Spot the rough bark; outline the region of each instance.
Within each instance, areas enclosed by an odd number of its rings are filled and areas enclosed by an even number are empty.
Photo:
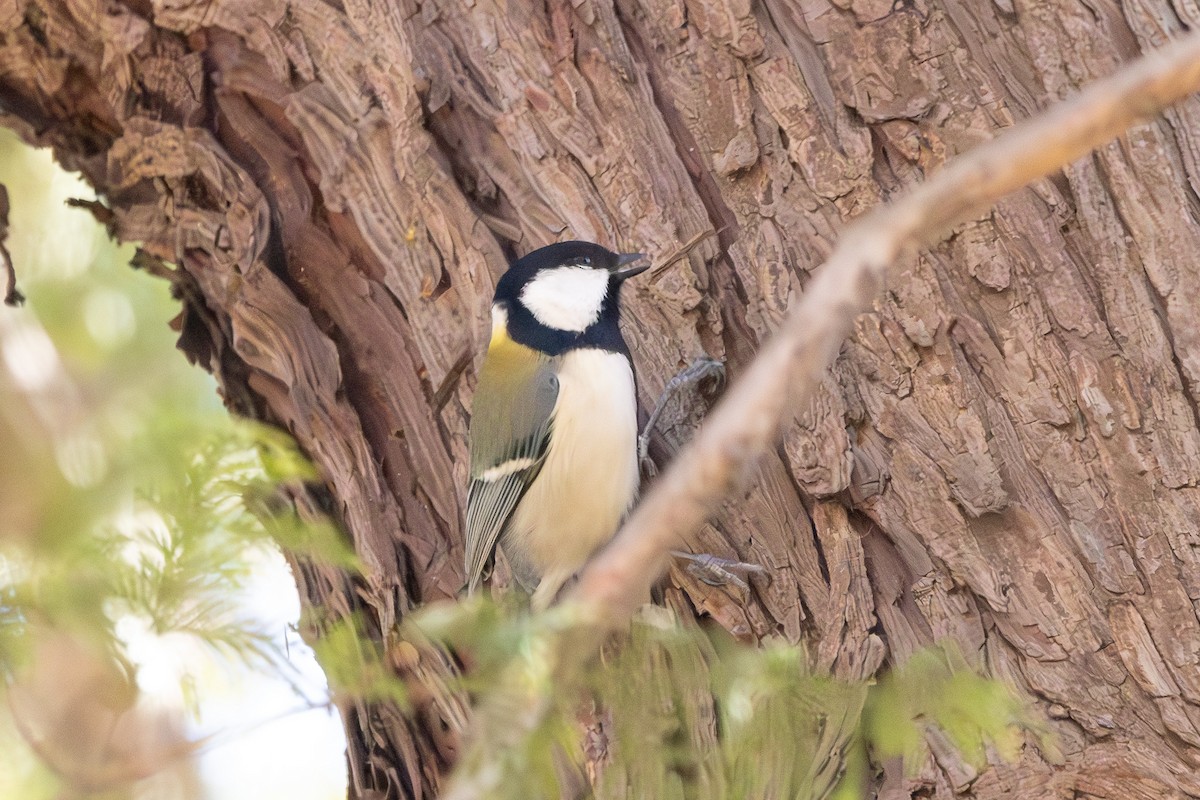
[[[847,0],[796,5],[783,0],[595,0],[499,3],[240,0],[5,0],[0,3],[0,105],[6,122],[83,174],[105,195],[115,234],[178,266],[182,348],[218,375],[231,408],[287,426],[328,476],[320,501],[343,522],[368,570],[359,586],[317,569],[299,572],[302,594],[335,616],[362,609],[377,633],[389,631],[415,604],[452,595],[461,584],[461,509],[467,413],[492,285],[510,256],[569,235],[666,257],[706,231],[718,234],[631,288],[627,328],[647,406],[676,369],[703,353],[725,360],[736,377],[848,220],[1002,129],[1200,20],[1192,4]],[[937,638],[953,638],[985,668],[1022,686],[1054,719],[1067,761],[1054,766],[1036,749],[976,776],[944,752],[913,781],[885,770],[883,797],[1149,797],[1200,795],[1200,571],[1199,323],[1192,304],[1200,292],[1200,101],[1194,99],[1007,201],[910,265],[858,327],[821,391],[739,498],[701,535],[700,548],[770,567],[748,597],[672,571],[666,596],[750,640],[773,634],[808,642],[817,666],[857,679]],[[437,722],[457,712],[434,704],[412,723],[382,707],[346,706],[353,797],[430,797],[452,750]],[[652,451],[663,461],[690,432],[696,415],[681,412]]]

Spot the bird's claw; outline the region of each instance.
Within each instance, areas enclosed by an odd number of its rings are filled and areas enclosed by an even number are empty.
[[[712,391],[718,391],[724,384],[726,376],[726,369],[722,362],[709,356],[705,355],[695,359],[691,365],[675,375],[668,383],[664,390],[664,395],[686,385],[697,385],[710,378],[715,381]]]
[[[760,565],[727,559],[708,554],[694,554],[676,550],[671,550],[672,555],[690,562],[686,568],[689,573],[709,586],[722,586],[732,583],[744,591],[749,591],[750,587],[747,582],[739,573],[747,575],[751,573],[764,574],[767,570]]]
[[[657,465],[652,458],[645,454],[648,449],[648,434],[643,434],[638,441],[638,449],[640,461],[640,468],[643,474],[648,478],[653,478],[657,476],[658,472]]]
[[[686,387],[690,386],[699,388],[705,381],[713,381],[712,387],[704,393],[709,394],[717,392],[724,386],[727,372],[723,363],[708,356],[701,356],[694,360],[689,366],[672,377],[665,386],[646,425],[638,439],[638,451],[639,463],[647,476],[652,477],[658,473],[657,466],[648,454],[650,440],[655,426],[669,400]]]

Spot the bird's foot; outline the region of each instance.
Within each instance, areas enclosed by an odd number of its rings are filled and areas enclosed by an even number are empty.
[[[722,362],[707,356],[700,356],[689,366],[672,377],[663,390],[638,440],[638,450],[639,462],[646,474],[652,476],[657,474],[657,466],[648,454],[650,439],[656,425],[668,402],[686,388],[700,389],[705,382],[711,382],[711,388],[707,393],[715,393],[724,385],[726,374],[725,366]]]
[[[767,570],[761,565],[727,559],[708,554],[694,554],[676,550],[672,550],[670,555],[690,562],[686,568],[687,572],[706,584],[713,586],[722,586],[732,583],[744,591],[749,591],[750,587],[744,577],[751,573],[764,574]]]

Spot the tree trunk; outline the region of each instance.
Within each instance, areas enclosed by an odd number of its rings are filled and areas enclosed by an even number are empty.
[[[494,282],[512,257],[561,238],[584,238],[663,261],[700,236],[716,233],[627,291],[627,327],[646,408],[675,371],[703,353],[724,360],[734,380],[849,219],[934,171],[947,159],[1200,21],[1193,5],[1141,0],[1119,3],[845,0],[794,5],[786,0],[588,0],[433,2],[232,0],[5,0],[0,3],[0,105],[4,122],[84,174],[106,198],[113,232],[169,263],[182,305],[181,348],[217,375],[232,410],[287,426],[327,476],[320,502],[343,523],[368,570],[358,586],[319,568],[297,571],[305,601],[335,617],[362,610],[375,635],[384,636],[416,604],[453,595],[461,585],[467,415]],[[1200,294],[1200,103],[1194,98],[1052,178],[1023,191],[898,272],[887,297],[862,319],[812,408],[804,410],[744,493],[701,536],[696,548],[767,566],[748,596],[672,570],[665,596],[751,641],[772,634],[807,643],[818,667],[857,680],[939,638],[957,641],[980,665],[1026,690],[1054,720],[1066,763],[1035,750],[980,774],[943,752],[911,780],[889,766],[877,782],[881,797],[1200,797],[1199,441],[1200,319],[1190,306]],[[456,712],[433,701],[411,722],[383,706],[346,705],[352,798],[431,797],[454,750],[440,723]],[[697,414],[680,410],[652,451],[662,463],[689,434]]]

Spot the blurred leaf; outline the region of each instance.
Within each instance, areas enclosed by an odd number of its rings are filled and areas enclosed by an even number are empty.
[[[321,637],[314,646],[318,661],[325,671],[331,689],[335,696],[346,695],[366,701],[391,701],[403,708],[409,708],[408,694],[403,682],[395,676],[387,664],[381,647],[363,634],[361,626],[355,618],[349,618],[323,626]]]
[[[926,736],[935,728],[969,761],[983,767],[989,747],[1005,758],[1018,757],[1029,730],[1038,731],[1026,706],[1004,684],[978,676],[952,649],[925,649],[875,682],[849,683],[810,673],[805,650],[776,642],[757,648],[740,645],[722,631],[677,625],[665,609],[648,609],[626,636],[609,642],[600,660],[573,674],[545,661],[552,639],[578,621],[577,612],[561,609],[532,616],[512,598],[497,604],[478,596],[457,604],[441,604],[418,612],[411,622],[417,629],[459,654],[467,670],[464,685],[480,692],[471,744],[458,769],[502,769],[501,798],[557,797],[564,788],[564,768],[579,761],[586,742],[600,742],[610,760],[599,764],[593,788],[595,798],[729,798],[774,797],[849,800],[863,796],[871,753],[881,758],[902,755],[909,771],[920,769],[929,754]]]

